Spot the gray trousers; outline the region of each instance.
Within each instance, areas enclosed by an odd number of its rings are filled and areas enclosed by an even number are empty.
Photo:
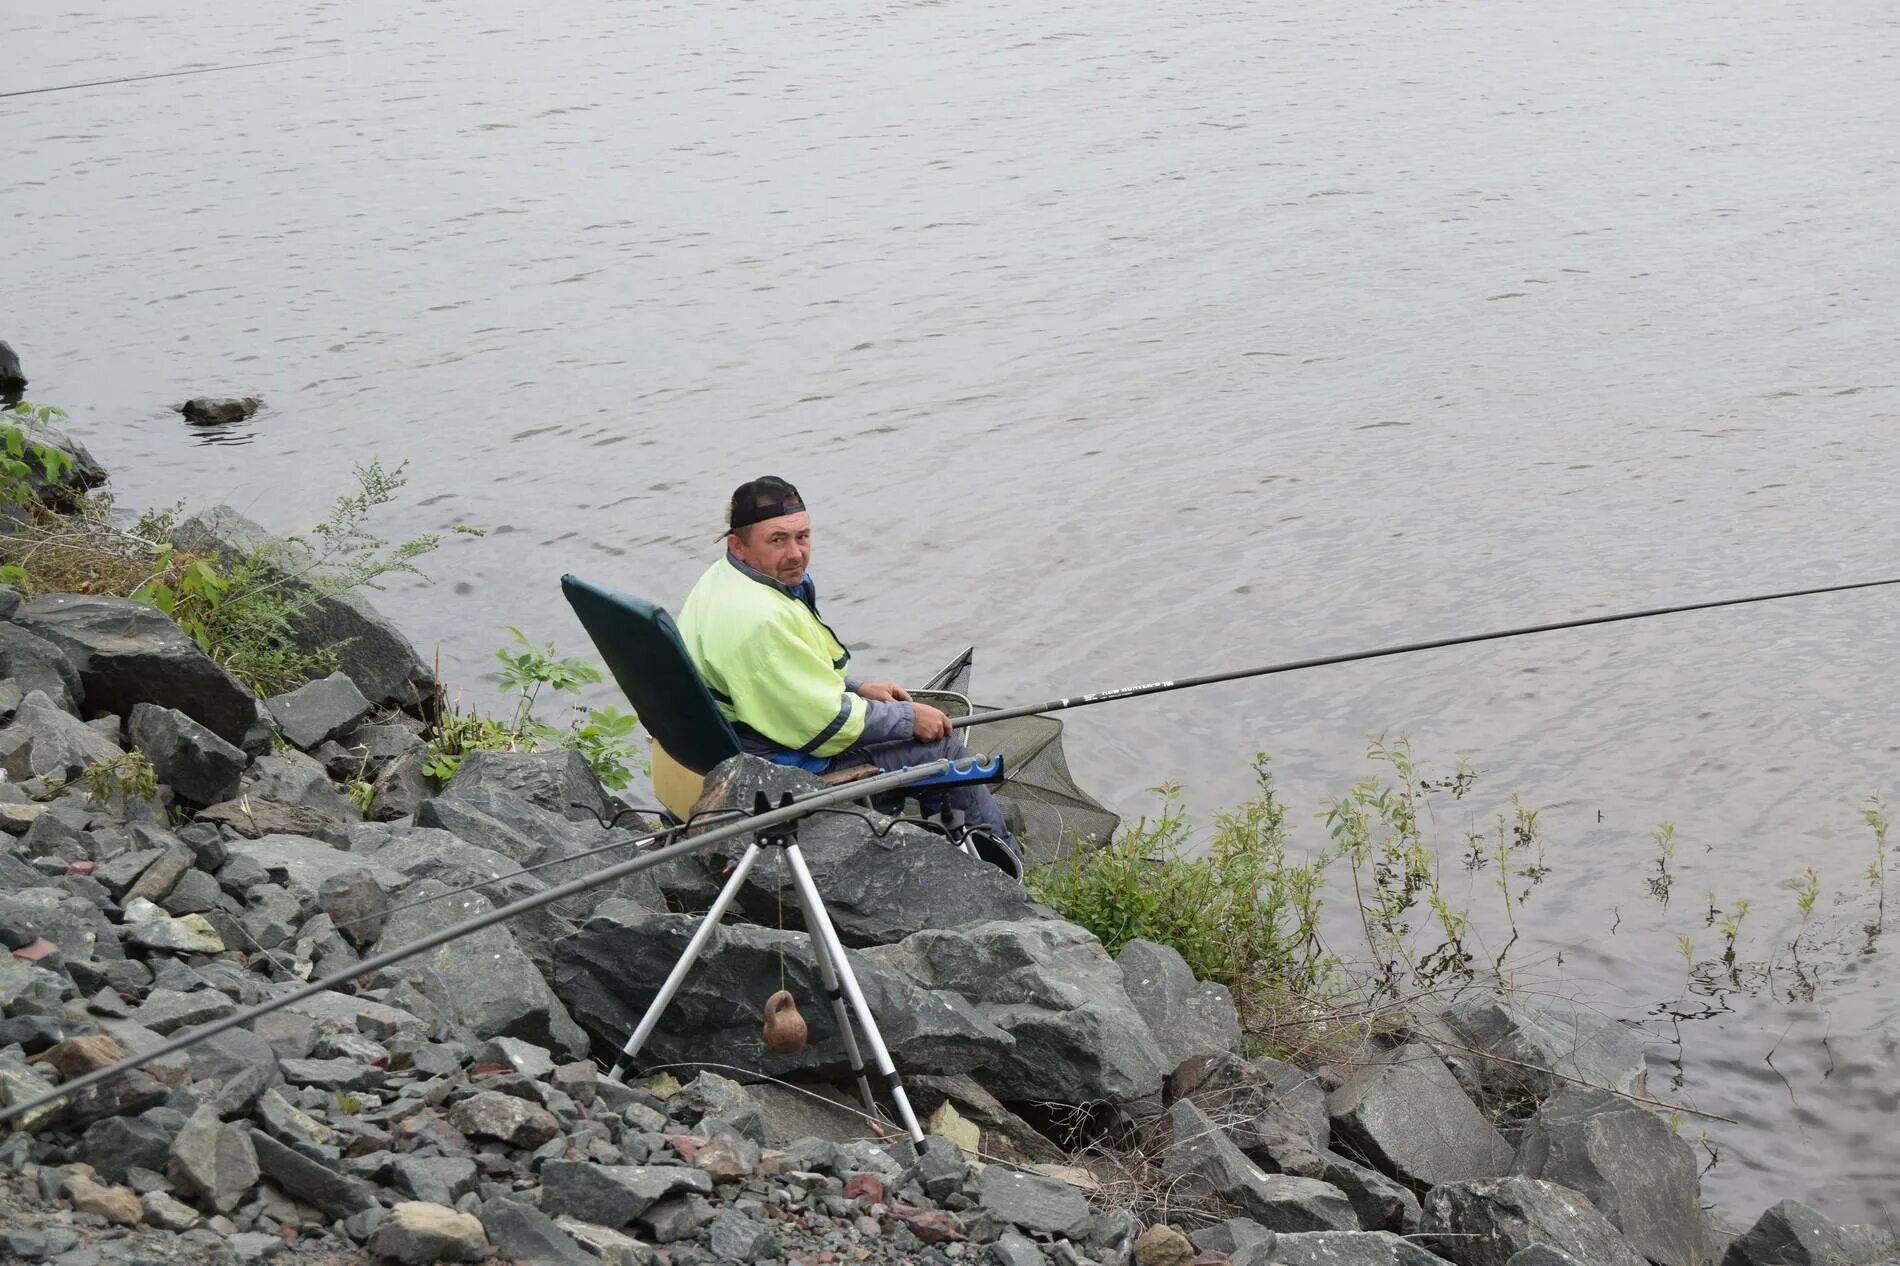
[[[855,757],[869,760],[883,771],[892,771],[942,758],[965,759],[969,753],[961,738],[953,732],[949,737],[931,742],[908,740],[848,748],[839,759]],[[952,809],[960,810],[969,824],[984,826],[1014,848],[1021,849],[1006,824],[1000,807],[986,784],[965,784],[942,788],[925,788],[919,795],[943,794]]]

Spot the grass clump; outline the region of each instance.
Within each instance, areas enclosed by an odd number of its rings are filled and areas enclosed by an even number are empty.
[[[1372,742],[1367,753],[1376,768],[1322,810],[1329,842],[1305,860],[1291,854],[1287,805],[1276,792],[1267,756],[1255,756],[1253,796],[1214,816],[1211,832],[1197,844],[1174,784],[1154,789],[1161,798],[1159,814],[1124,827],[1110,842],[1033,870],[1026,880],[1031,895],[1095,934],[1112,955],[1136,937],[1175,947],[1198,978],[1224,985],[1234,997],[1244,1034],[1256,1050],[1290,1058],[1313,1053],[1402,1021],[1414,1001],[1476,980],[1481,970],[1498,979],[1517,936],[1515,909],[1548,874],[1537,814],[1513,797],[1490,828],[1466,830],[1446,848],[1432,835],[1436,799],[1464,800],[1478,775],[1462,762],[1449,777],[1432,778],[1402,739]],[[1454,898],[1440,862],[1445,855],[1474,878],[1483,872],[1500,895],[1509,938],[1495,954],[1480,954],[1467,898],[1475,883]],[[1366,954],[1349,966],[1327,946],[1320,924],[1327,882],[1343,870]]]

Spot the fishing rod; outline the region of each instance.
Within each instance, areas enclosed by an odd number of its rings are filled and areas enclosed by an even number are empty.
[[[814,810],[905,787],[951,770],[952,761],[940,759],[816,792],[761,814],[752,814],[688,839],[464,920],[406,945],[377,955],[274,998],[197,1027],[167,1041],[66,1082],[44,1094],[0,1108],[0,1123],[7,1123],[37,1109],[58,1102],[103,1081],[317,994],[382,970],[460,938],[633,873],[683,857],[730,838],[795,820]]]
[[[334,52],[300,57],[221,66],[205,67],[69,84],[0,92],[0,99],[102,86],[106,86],[240,69],[282,65],[340,55]]]
[[[1637,620],[1674,614],[1900,584],[1900,577],[1669,606],[1414,642],[1368,650],[1315,657],[1273,665],[1236,670],[1119,688],[1022,706],[980,712],[950,719],[951,728],[960,728],[1117,700],[1338,664],[1381,658],[1447,647],[1520,637],[1548,632]]]

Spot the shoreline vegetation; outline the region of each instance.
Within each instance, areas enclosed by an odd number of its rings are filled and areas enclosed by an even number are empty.
[[[1463,764],[1440,774],[1397,737],[1369,746],[1371,772],[1323,807],[1325,846],[1299,857],[1267,756],[1255,758],[1255,794],[1195,832],[1175,786],[1109,843],[1031,871],[1026,892],[915,829],[845,812],[807,819],[804,844],[912,1097],[953,1150],[924,1150],[853,1110],[843,1052],[783,875],[756,872],[644,1052],[655,1075],[620,1087],[597,1074],[660,984],[720,884],[724,853],[631,878],[231,1033],[34,1115],[0,1138],[0,1247],[23,1261],[355,1261],[1141,1263],[1760,1266],[1890,1259],[1886,1232],[1835,1224],[1794,1200],[1733,1220],[1705,1208],[1698,1183],[1714,1122],[1647,1085],[1644,1035],[1517,982],[1518,923],[1554,870],[1537,811],[1512,796],[1446,839],[1436,822],[1472,819],[1480,773]],[[602,672],[519,633],[498,653],[501,709],[467,705],[365,599],[392,575],[419,575],[439,536],[386,542],[371,524],[403,488],[404,470],[366,462],[321,524],[281,540],[225,509],[124,511],[58,410],[25,403],[0,416],[0,937],[0,1104],[12,1103],[288,988],[639,851],[619,797],[645,766],[636,716],[572,703]],[[1687,997],[1709,981],[1811,1001],[1819,979],[1803,944],[1823,882],[1811,867],[1789,885],[1802,930],[1764,965],[1747,954],[1748,900],[1733,900],[1678,936]],[[736,810],[757,790],[805,789],[806,776],[741,757],[713,773],[701,809]],[[759,1002],[781,987],[805,1004],[811,1048],[779,1055],[758,1042]],[[1868,947],[1884,930],[1888,812],[1869,800]],[[1648,888],[1663,910],[1676,876],[1674,826],[1658,824]],[[1342,951],[1325,935],[1326,902],[1351,910],[1363,943]],[[1473,931],[1480,897],[1505,938],[1494,948]]]

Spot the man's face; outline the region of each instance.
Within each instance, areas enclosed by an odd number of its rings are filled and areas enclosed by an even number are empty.
[[[728,536],[728,547],[739,561],[787,586],[795,586],[803,581],[810,557],[811,533],[809,514],[803,511],[752,524]]]

